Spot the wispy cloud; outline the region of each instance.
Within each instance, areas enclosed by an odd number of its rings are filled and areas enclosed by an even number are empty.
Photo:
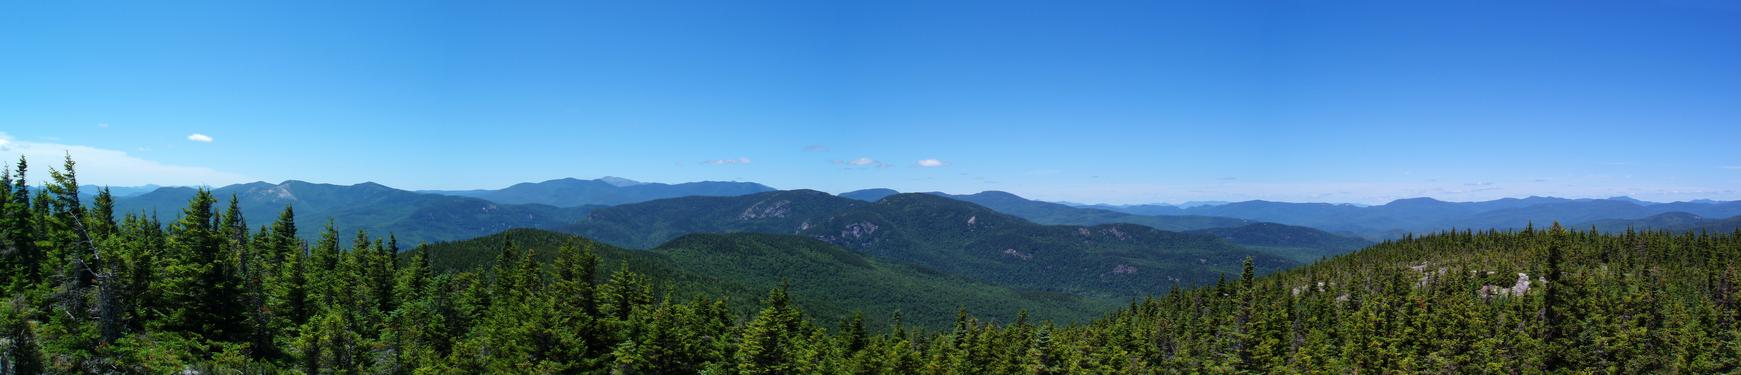
[[[753,161],[745,156],[733,159],[720,159],[703,161],[702,164],[713,165],[740,165],[749,164]]]
[[[140,158],[123,151],[84,146],[45,142],[20,141],[0,132],[0,159],[13,160],[20,156],[28,158],[38,165],[58,165],[61,158],[70,155],[78,164],[81,180],[100,185],[131,186],[150,184],[191,186],[200,185],[224,185],[251,180],[239,174],[219,171],[207,167],[171,165]],[[34,182],[45,181],[47,168],[32,168],[30,179]]]
[[[806,152],[826,152],[830,150],[828,146],[817,144],[812,145],[804,146],[803,151]]]
[[[191,141],[206,143],[210,143],[214,141],[213,137],[204,134],[198,133],[194,133],[187,136],[187,139]]]
[[[945,165],[943,161],[936,159],[925,159],[917,161],[917,165],[923,167],[931,168],[932,167],[941,167]]]
[[[1726,166],[1722,166],[1718,168],[1724,169],[1731,170],[1741,170],[1741,165],[1730,165]]]
[[[836,160],[832,163],[839,165],[843,165],[850,169],[877,168],[881,168],[888,167],[888,164],[868,157],[860,157],[849,160]]]
[[[96,127],[103,128],[109,128],[111,124],[107,123],[100,123],[96,125],[98,126]]]

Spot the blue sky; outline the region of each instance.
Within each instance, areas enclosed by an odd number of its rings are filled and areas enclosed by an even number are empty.
[[[1741,199],[1741,9],[1730,1],[1681,1],[1077,2],[515,2],[13,2],[0,8],[0,156],[75,154],[86,181],[109,184],[207,184],[294,179],[336,183],[376,182],[408,189],[489,188],[562,177],[618,176],[647,181],[739,180],[835,192],[872,187],[957,193],[1000,189],[1039,199],[1123,203],[1254,199],[1377,203],[1414,195],[1461,201],[1532,195],[1591,197],[1627,195],[1656,200]]]

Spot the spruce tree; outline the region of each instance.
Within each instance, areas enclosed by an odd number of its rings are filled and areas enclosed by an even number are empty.
[[[169,256],[164,270],[163,287],[170,308],[165,325],[173,330],[198,334],[209,339],[231,341],[242,336],[244,320],[237,285],[231,274],[223,236],[212,211],[215,200],[208,189],[198,190],[179,220],[171,225],[168,236]]]
[[[802,322],[800,314],[792,304],[788,292],[788,285],[783,284],[771,292],[765,303],[766,307],[744,329],[743,337],[737,356],[738,372],[745,375],[758,374],[785,374],[796,373],[800,368],[798,361],[798,353],[801,349],[796,335],[800,332]]]

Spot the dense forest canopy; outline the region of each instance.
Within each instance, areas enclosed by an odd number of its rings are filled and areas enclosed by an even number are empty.
[[[1007,321],[981,318],[958,309],[947,327],[918,330],[897,312],[878,325],[859,315],[824,325],[797,306],[789,284],[768,291],[751,314],[737,313],[725,298],[677,297],[646,275],[603,262],[594,247],[580,240],[560,246],[550,257],[505,240],[485,267],[436,266],[426,246],[401,253],[394,237],[343,236],[328,225],[315,242],[301,240],[290,209],[272,223],[247,224],[234,203],[200,190],[174,222],[113,210],[113,197],[105,191],[84,202],[70,157],[39,192],[26,188],[24,159],[0,174],[0,295],[0,373],[168,373],[172,372],[317,373],[858,373],[995,374],[1107,373],[1732,373],[1741,370],[1741,274],[1733,260],[1741,255],[1741,234],[1638,232],[1607,234],[1558,227],[1507,232],[1452,231],[1391,241],[1312,265],[1259,277],[1248,260],[1244,272],[1209,287],[1172,290],[1083,325],[1059,325],[1019,315]]]

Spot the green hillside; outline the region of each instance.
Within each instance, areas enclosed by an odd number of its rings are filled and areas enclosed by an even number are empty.
[[[564,227],[563,231],[628,248],[650,248],[685,234],[700,233],[755,232],[762,233],[795,234],[804,229],[806,223],[822,220],[834,214],[866,203],[838,197],[812,190],[789,190],[728,197],[683,197],[601,208],[591,211],[576,224]]]
[[[1233,243],[1305,263],[1309,263],[1322,258],[1346,253],[1373,245],[1372,242],[1356,238],[1336,235],[1310,228],[1271,223],[1255,223],[1238,227],[1202,229],[1189,232],[1217,236]]]
[[[745,233],[686,235],[649,251],[626,250],[571,235],[538,230],[521,229],[469,240],[434,244],[428,247],[430,262],[441,273],[490,269],[506,244],[511,241],[517,249],[533,251],[534,259],[545,265],[553,264],[562,245],[585,246],[598,255],[607,272],[626,265],[631,271],[648,276],[658,294],[679,300],[701,297],[725,298],[738,313],[753,313],[768,290],[789,282],[795,303],[822,322],[839,322],[857,311],[869,315],[872,322],[881,322],[897,310],[908,315],[910,324],[936,328],[947,326],[956,308],[965,308],[1008,320],[1025,308],[1036,318],[1063,321],[1085,321],[1116,307],[1122,300],[1080,297],[1053,293],[1025,293],[864,256],[820,241],[796,236]],[[409,262],[410,253],[400,259]]]
[[[1735,286],[1741,275],[1731,261],[1741,254],[1741,233],[1714,235],[1678,235],[1661,232],[1604,235],[1558,229],[1502,233],[1448,233],[1389,242],[1328,261],[1267,276],[1174,294],[1147,302],[1070,333],[1084,358],[1112,355],[1128,360],[1133,368],[1189,372],[1466,373],[1731,373],[1741,368],[1741,289]]]

